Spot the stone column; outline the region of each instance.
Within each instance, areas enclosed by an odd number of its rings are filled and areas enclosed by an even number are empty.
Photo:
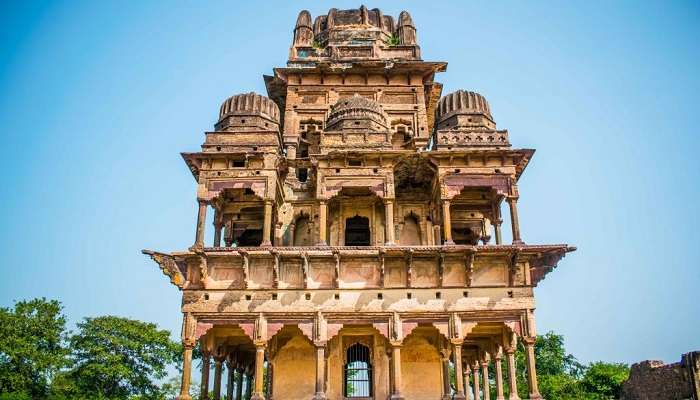
[[[481,363],[482,372],[483,386],[483,400],[490,400],[490,386],[488,368],[488,360],[485,358]]]
[[[293,222],[288,225],[288,234],[289,246],[294,246],[294,238],[295,230],[296,226],[294,222]]]
[[[265,350],[265,343],[256,343],[255,367],[254,374],[255,374],[254,379],[255,388],[251,398],[251,400],[265,400],[264,391],[264,372]]]
[[[327,232],[326,234],[327,226],[327,204],[325,200],[320,200],[319,205],[319,238],[318,245],[325,246],[327,245]]]
[[[249,372],[247,375],[246,373],[246,388],[245,399],[247,400],[251,400],[253,399],[252,395],[253,385],[253,378]]]
[[[502,364],[501,363],[502,357],[502,353],[499,351],[494,357],[495,373],[496,385],[496,389],[497,395],[496,400],[505,400],[503,386]]]
[[[191,370],[192,360],[193,344],[183,344],[183,365],[181,387],[180,393],[176,400],[191,400],[191,397],[189,393],[191,377]]]
[[[263,236],[261,246],[271,246],[272,244],[270,239],[271,235],[272,215],[272,200],[264,200],[264,215],[263,232]]]
[[[313,400],[326,400],[327,398],[325,392],[325,380],[326,360],[325,356],[326,342],[315,342],[316,352],[316,370],[315,393]]]
[[[502,219],[498,219],[493,222],[495,233],[495,240],[497,245],[503,244],[502,243],[502,234],[501,229]]]
[[[234,374],[234,368],[233,364],[229,360],[226,364],[227,370],[227,375],[226,396],[226,400],[233,400],[233,396]]]
[[[517,209],[517,197],[508,197],[507,200],[509,204],[510,209],[511,221],[512,230],[513,244],[522,244],[524,243],[521,238],[519,224]]]
[[[538,400],[543,398],[539,392],[536,370],[536,366],[534,349],[535,339],[534,337],[523,337],[522,339],[525,349],[528,376],[529,396],[530,400]]]
[[[384,199],[385,209],[385,245],[394,245],[395,240],[394,236],[395,232],[394,219],[393,204],[393,200],[389,199]]]
[[[442,400],[452,400],[450,384],[449,363],[449,351],[446,349],[441,350],[442,373],[443,377],[443,393]],[[458,378],[455,374],[455,379],[459,379]]]
[[[454,241],[452,240],[451,225],[450,204],[450,200],[443,200],[443,217],[444,239],[444,245],[453,245]]]
[[[204,239],[206,219],[207,209],[207,201],[199,199],[198,202],[199,206],[198,213],[196,233],[195,242],[194,247],[202,248],[204,244]]]
[[[514,348],[507,348],[506,351],[506,355],[508,371],[509,387],[509,400],[520,400],[518,393],[517,386],[516,366],[515,355],[514,356],[515,350]]]
[[[455,369],[455,376],[456,392],[453,397],[454,400],[462,400],[466,399],[462,379],[458,379],[463,375],[462,368],[462,341],[453,341],[452,344],[453,348],[452,349],[454,363]]]
[[[210,361],[210,354],[207,352],[203,352],[202,357],[202,365],[201,392],[200,396],[202,400],[209,400],[209,383]]]
[[[473,365],[472,366],[472,371],[473,387],[474,399],[477,400],[480,398],[480,391],[479,372],[479,368],[478,361],[475,361]]]
[[[223,358],[219,356],[214,356],[215,364],[215,374],[214,379],[213,396],[213,400],[220,400],[221,396],[221,386],[222,374]]]
[[[393,375],[393,381],[391,387],[392,392],[390,396],[390,400],[402,400],[404,399],[401,393],[402,378],[401,367],[401,360],[400,351],[402,344],[401,342],[392,342],[392,353]]]
[[[463,376],[465,391],[465,396],[468,400],[472,395],[473,397],[473,391],[470,383],[471,369],[468,363],[468,362],[464,364]]]
[[[243,381],[244,375],[242,370],[238,370],[237,376],[236,389],[235,399],[238,400],[242,400],[243,394],[242,390],[243,386]]]

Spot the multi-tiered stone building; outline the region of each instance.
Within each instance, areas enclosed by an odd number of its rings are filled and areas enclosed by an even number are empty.
[[[198,219],[194,245],[185,251],[167,253],[145,250],[182,292],[184,358],[181,399],[189,399],[193,347],[200,346],[203,356],[202,397],[212,385],[215,397],[265,399],[463,399],[467,397],[488,398],[493,384],[498,399],[517,399],[515,348],[520,340],[525,349],[530,399],[540,399],[534,361],[535,326],[533,289],[573,246],[524,244],[517,219],[518,183],[535,150],[512,148],[507,130],[499,130],[485,97],[463,89],[444,95],[435,75],[446,70],[447,63],[422,61],[412,17],[405,11],[396,18],[363,7],[352,10],[332,10],[313,19],[307,10],[298,15],[287,65],[264,77],[268,96],[251,93],[234,95],[223,102],[214,131],[207,132],[200,152],[182,154],[197,183]],[[502,208],[508,208],[513,242],[502,243]],[[213,236],[204,231],[213,220]]]

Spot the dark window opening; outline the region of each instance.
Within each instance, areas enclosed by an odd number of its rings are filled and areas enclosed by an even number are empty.
[[[345,246],[369,246],[370,242],[370,231],[368,218],[356,215],[355,217],[349,218],[346,220],[345,235]]]
[[[370,362],[370,353],[368,347],[358,343],[349,347],[346,352],[346,363],[344,367],[344,395],[349,398],[364,397],[372,397],[372,366]]]
[[[233,167],[239,168],[244,167],[245,167],[245,160],[233,160]]]
[[[246,195],[250,195],[254,194],[253,190],[250,188],[245,188],[244,193]]]
[[[360,166],[362,165],[362,161],[357,159],[349,159],[348,162],[349,166]]]
[[[240,236],[237,241],[238,246],[246,247],[259,246],[262,242],[262,229],[246,229]]]
[[[297,169],[297,179],[302,183],[307,181],[308,177],[308,170],[305,168],[301,168]]]
[[[452,228],[452,236],[455,244],[466,245],[477,245],[479,240],[479,235],[470,228]]]
[[[308,144],[302,143],[299,147],[299,158],[307,158],[309,154]]]

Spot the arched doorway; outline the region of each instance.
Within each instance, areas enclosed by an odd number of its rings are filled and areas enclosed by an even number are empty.
[[[346,350],[346,362],[344,366],[344,396],[347,398],[366,398],[372,396],[372,365],[370,359],[370,351],[368,347],[356,342]]]
[[[307,216],[303,216],[298,218],[296,222],[294,227],[293,238],[292,246],[309,246],[313,245],[313,239],[312,234],[311,225]]]
[[[421,245],[421,234],[419,225],[418,220],[415,215],[412,213],[405,217],[403,222],[403,226],[400,232],[399,244],[408,246],[409,245]]]
[[[370,246],[370,234],[369,219],[358,215],[346,219],[345,234],[345,246]]]

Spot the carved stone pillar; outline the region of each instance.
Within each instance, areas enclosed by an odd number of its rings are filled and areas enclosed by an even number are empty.
[[[325,356],[326,342],[315,342],[316,352],[316,370],[315,393],[313,400],[326,400],[327,398],[325,392],[325,382],[326,360]]]
[[[253,381],[252,383],[253,378],[250,373],[246,373],[246,384],[245,399],[247,400],[251,400],[253,399],[252,395]]]
[[[471,373],[471,369],[467,361],[463,366],[464,367],[463,374],[465,393],[465,397],[470,398],[470,394],[473,395],[473,392],[472,387],[470,381]]]
[[[199,207],[198,212],[197,224],[195,242],[194,246],[198,248],[203,248],[204,242],[205,229],[207,209],[207,202],[204,200],[198,200]]]
[[[255,388],[251,398],[251,400],[265,400],[264,390],[264,372],[265,350],[265,343],[256,343],[255,367],[254,374],[255,374],[254,379]]]
[[[523,337],[522,339],[525,349],[528,376],[529,394],[529,398],[532,400],[538,400],[543,398],[539,392],[536,370],[536,366],[534,349],[535,339],[534,337]]]
[[[213,396],[213,400],[220,400],[221,396],[221,385],[222,375],[223,357],[217,356],[214,358],[215,362],[215,374],[214,379]]]
[[[265,200],[264,205],[264,213],[263,232],[263,236],[261,246],[271,246],[272,244],[270,239],[271,235],[272,221],[272,200]]]
[[[233,400],[233,390],[235,374],[234,371],[234,366],[232,362],[227,360],[226,364],[227,372],[226,395],[226,400]]]
[[[452,239],[451,225],[450,204],[450,200],[443,200],[443,217],[444,239],[444,245],[452,245],[455,243]]]
[[[179,397],[178,395],[177,400],[191,400],[191,397],[189,393],[191,377],[192,355],[194,345],[186,343],[183,346],[183,365],[181,387]]]
[[[502,219],[498,219],[493,221],[494,228],[495,232],[495,240],[497,245],[503,244],[502,243],[502,233],[501,231]]]
[[[395,245],[395,240],[394,236],[395,232],[394,219],[393,204],[393,200],[388,199],[384,201],[385,207],[385,217],[386,221],[385,224],[385,245]]]
[[[325,246],[327,245],[327,231],[326,233],[327,227],[327,204],[325,200],[321,200],[319,203],[319,238],[318,245]]]
[[[288,245],[290,246],[294,246],[294,237],[296,225],[295,223],[290,223],[288,226],[288,238],[289,242]]]
[[[462,400],[466,399],[462,379],[458,379],[463,375],[462,368],[462,342],[460,341],[452,341],[453,350],[452,348],[454,361],[455,371],[455,376],[456,392],[453,397],[454,400]]]
[[[517,209],[517,197],[508,197],[507,200],[509,204],[510,209],[511,221],[512,230],[513,244],[522,244],[524,243],[521,238],[519,224]]]
[[[402,400],[404,399],[401,393],[402,378],[401,367],[401,358],[400,351],[402,344],[401,342],[392,342],[392,353],[393,379],[391,387],[391,391],[390,400]]]
[[[209,400],[209,383],[210,361],[210,354],[207,352],[202,352],[202,366],[201,391],[200,398],[203,400]]]
[[[221,233],[223,226],[223,215],[222,210],[215,210],[214,223],[213,223],[215,231],[214,232],[214,240],[213,247],[221,247]]]
[[[442,400],[452,400],[450,383],[449,362],[449,352],[447,349],[443,349],[441,352],[442,373],[443,379],[443,391]],[[458,379],[456,375],[454,379]]]
[[[483,386],[483,400],[490,400],[490,388],[488,368],[488,360],[485,358],[481,363],[482,372]]]
[[[472,366],[472,370],[473,388],[474,399],[477,400],[480,398],[480,392],[479,371],[479,365],[477,361],[476,360]]]
[[[502,358],[502,353],[499,351],[494,357],[495,372],[496,388],[496,400],[505,400],[503,386],[502,363],[501,364]]]
[[[242,370],[238,370],[236,386],[236,395],[235,399],[238,400],[242,400],[243,396],[243,384],[244,374]]]
[[[506,351],[506,356],[508,372],[509,386],[509,400],[520,400],[518,393],[517,386],[516,366],[515,355],[514,356],[515,350],[514,348],[507,348]]]

